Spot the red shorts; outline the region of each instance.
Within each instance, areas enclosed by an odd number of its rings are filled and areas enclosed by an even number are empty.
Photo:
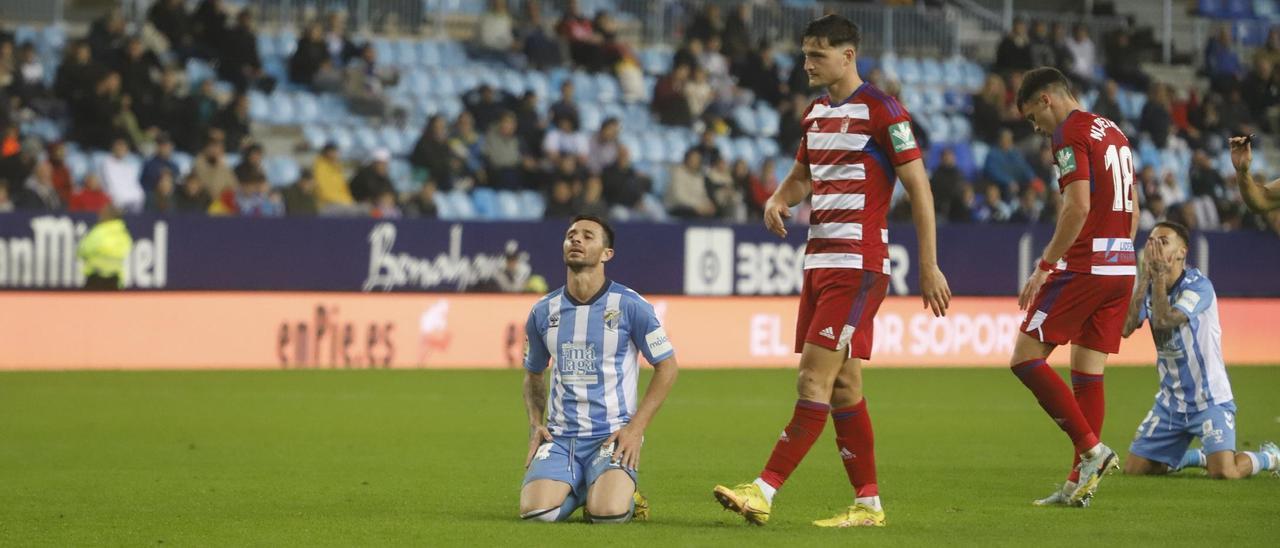
[[[832,350],[847,350],[847,357],[870,359],[873,340],[874,318],[887,292],[889,276],[879,273],[856,269],[823,269],[805,269],[796,330],[795,352],[801,353],[804,343],[811,343]]]
[[[1134,282],[1134,276],[1107,276],[1065,271],[1058,271],[1051,274],[1036,296],[1020,329],[1042,342],[1057,345],[1072,343],[1109,354],[1118,352],[1128,305]]]

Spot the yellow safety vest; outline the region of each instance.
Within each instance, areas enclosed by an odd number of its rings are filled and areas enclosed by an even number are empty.
[[[123,220],[116,219],[96,224],[80,242],[77,255],[82,262],[83,271],[85,275],[97,274],[101,276],[122,276],[125,262],[132,248],[132,239]]]

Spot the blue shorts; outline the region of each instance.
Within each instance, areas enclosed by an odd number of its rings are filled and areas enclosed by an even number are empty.
[[[637,477],[636,471],[625,467],[619,463],[612,462],[613,445],[603,446],[608,436],[581,438],[553,436],[553,441],[545,443],[537,450],[523,480],[524,485],[536,480],[547,479],[563,482],[571,486],[571,493],[580,505],[585,503],[588,491],[597,479],[609,470],[624,470],[635,484]]]
[[[1173,411],[1158,403],[1149,412],[1139,426],[1129,449],[1129,453],[1176,468],[1193,439],[1199,437],[1205,454],[1235,450],[1235,418],[1236,408],[1233,401],[1212,406],[1202,411],[1182,413]]]

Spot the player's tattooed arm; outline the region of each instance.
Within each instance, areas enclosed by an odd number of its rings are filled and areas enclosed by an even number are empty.
[[[1150,257],[1148,263],[1150,274],[1152,296],[1151,301],[1151,324],[1153,329],[1164,330],[1173,329],[1189,321],[1187,316],[1181,311],[1173,307],[1169,301],[1168,288],[1171,281],[1170,276],[1169,258],[1166,251],[1159,241],[1150,241],[1145,251]]]
[[[545,420],[548,391],[545,376],[543,372],[536,373],[526,370],[523,387],[523,396],[530,423],[529,446],[525,465],[526,469],[531,462],[539,446],[544,443],[553,441],[551,435],[545,424]]]
[[[1150,282],[1148,271],[1145,265],[1140,265],[1138,274],[1135,282],[1134,289],[1129,302],[1122,334],[1124,338],[1128,338],[1136,329],[1142,325],[1143,321],[1140,316],[1141,311]]]
[[[1257,213],[1264,213],[1273,209],[1280,208],[1280,178],[1265,185],[1255,181],[1252,177],[1250,171],[1252,155],[1250,137],[1233,137],[1229,139],[1232,163],[1236,170],[1236,179],[1244,202],[1252,210]]]

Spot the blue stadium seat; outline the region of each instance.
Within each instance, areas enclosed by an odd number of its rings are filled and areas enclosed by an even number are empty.
[[[276,50],[276,45],[277,43],[273,36],[266,33],[258,33],[257,40],[258,53],[264,60],[268,58],[274,58],[278,56],[278,52]]]
[[[909,111],[914,112],[926,113],[932,111],[931,107],[924,98],[924,94],[921,89],[913,85],[903,85],[900,95],[900,101]]]
[[[266,122],[278,125],[288,125],[296,122],[296,115],[293,102],[289,96],[283,92],[278,90],[269,97],[270,112]]]
[[[741,159],[746,160],[753,170],[757,168],[762,159],[759,151],[756,147],[756,143],[755,139],[748,137],[738,137],[733,140],[734,156],[734,160]]]
[[[412,193],[418,190],[417,186],[413,179],[411,166],[406,160],[394,159],[389,163],[388,170],[388,175],[392,182],[394,189],[399,193]]]
[[[640,51],[639,60],[642,67],[647,74],[660,75],[665,74],[671,70],[673,62],[673,52],[665,48],[649,47]]]
[[[296,181],[300,175],[300,168],[295,159],[291,156],[286,155],[284,156],[273,156],[266,159],[265,164],[268,179],[271,185],[275,187],[280,187],[289,185]]]
[[[920,65],[922,82],[929,85],[939,85],[943,83],[943,70],[940,63],[935,59],[931,58],[921,60]]]
[[[779,113],[771,106],[764,103],[760,103],[757,108],[759,134],[766,137],[772,137],[777,135],[780,128],[781,119]]]
[[[1280,17],[1280,6],[1278,6],[1276,0],[1253,0],[1253,12],[1255,16],[1260,19],[1265,19],[1274,20]]]
[[[946,109],[955,112],[963,112],[968,113],[971,109],[972,96],[962,90],[953,89],[949,89],[945,92],[945,96]]]
[[[904,84],[912,85],[922,83],[922,74],[920,64],[917,59],[910,57],[904,57],[899,60],[898,65],[899,77]]]
[[[1198,5],[1197,9],[1198,13],[1207,17],[1218,18],[1226,18],[1228,12],[1224,5],[1227,0],[1198,0]]]
[[[897,55],[892,52],[885,52],[880,57],[880,66],[886,77],[891,80],[901,80],[901,71],[899,61]]]
[[[964,86],[965,82],[965,70],[964,59],[961,57],[953,57],[945,62],[942,66],[943,73],[942,80],[943,84],[949,88],[959,88]]]
[[[395,65],[395,53],[392,46],[391,40],[385,37],[375,36],[369,40],[369,44],[372,45],[376,58],[378,62],[390,65]]]
[[[580,124],[580,130],[591,132],[595,132],[599,129],[602,122],[603,116],[599,108],[595,103],[586,102],[579,104]]]
[[[521,211],[523,212],[523,218],[532,220],[542,218],[545,211],[545,200],[542,194],[535,191],[528,190],[520,192]]]
[[[459,95],[470,91],[478,87],[480,83],[478,72],[473,68],[454,71],[453,76],[454,92],[448,95]],[[442,90],[437,93],[444,93]]]
[[[296,121],[304,123],[308,122],[317,121],[320,117],[320,105],[314,94],[307,92],[298,92],[293,94]]]
[[[973,149],[967,141],[961,141],[952,145],[951,149],[955,152],[957,169],[959,169],[966,179],[971,180],[975,177],[978,167],[975,162]]]
[[[77,185],[82,181],[84,176],[90,171],[90,159],[81,152],[68,150],[65,159],[67,166],[73,180]]]
[[[990,150],[990,146],[980,141],[972,141],[972,157],[975,169],[980,169],[985,163],[986,158]]]
[[[611,74],[600,73],[595,75],[594,80],[594,84],[597,100],[602,103],[613,103],[621,100],[621,92],[620,87],[617,81]]]
[[[366,125],[362,125],[355,128],[353,131],[354,142],[357,154],[367,155],[380,147],[380,143],[377,133],[370,127]]]
[[[326,132],[321,126],[314,124],[304,124],[301,128],[304,140],[312,150],[318,150],[325,144],[329,137]]]
[[[517,97],[523,94],[525,90],[525,80],[520,73],[512,70],[504,70],[499,75],[500,82],[498,87],[505,92]]]
[[[192,85],[198,84],[204,80],[215,76],[213,68],[207,63],[194,57],[187,60],[185,67],[188,80]]]
[[[524,86],[527,91],[532,91],[538,98],[547,98],[549,90],[549,83],[546,74],[539,72],[530,72],[525,74],[525,81]]]
[[[471,199],[466,192],[459,190],[455,190],[448,193],[448,196],[456,213],[458,218],[462,220],[471,220],[477,218],[477,213],[474,205]]]
[[[950,123],[945,115],[939,114],[927,115],[927,124],[926,128],[929,133],[931,139],[935,142],[940,144],[953,142],[953,140]]]
[[[930,112],[941,112],[946,109],[946,97],[941,88],[932,87],[928,87],[923,90],[923,98]]]
[[[619,137],[619,144],[624,147],[630,152],[633,163],[637,160],[637,155],[640,151],[640,141],[635,136],[632,129],[624,126],[624,130]]]
[[[985,81],[987,73],[983,67],[972,61],[966,61],[965,66],[965,82],[968,89],[974,92],[981,90]]]
[[[520,219],[523,213],[521,210],[520,199],[516,193],[509,191],[498,191],[496,200],[497,206],[497,218],[505,220],[516,220]]]
[[[179,173],[175,175],[175,184],[180,183],[180,178],[191,171],[193,162],[193,158],[191,154],[179,151],[175,151],[171,156],[171,160],[177,165]]]
[[[407,67],[420,65],[416,44],[416,42],[404,39],[393,40],[392,47],[397,65]]]
[[[759,131],[758,119],[756,115],[756,111],[750,107],[745,105],[740,105],[733,110],[732,115],[732,119],[739,129],[747,134],[756,135]]]
[[[326,143],[331,141],[337,146],[342,155],[348,156],[354,152],[354,138],[351,131],[344,126],[336,125],[330,127],[327,135]]]
[[[438,42],[430,40],[422,40],[417,43],[417,52],[419,64],[428,67],[438,67],[442,65],[442,59],[441,50]]]
[[[436,206],[438,218],[444,220],[458,220],[458,215],[454,208],[452,199],[445,192],[438,192],[434,194],[433,200]]]
[[[381,128],[378,132],[380,146],[387,149],[395,156],[403,156],[408,153],[408,149],[411,144],[406,145],[402,132],[394,127],[388,125]]]
[[[66,44],[66,30],[62,25],[56,24],[44,26],[38,38],[37,48],[42,52],[52,54],[58,54],[62,51]],[[51,67],[54,65],[46,65],[46,67]],[[48,70],[48,72],[56,72],[53,70]]]
[[[457,97],[451,97],[445,99],[440,102],[441,108],[440,113],[444,114],[447,118],[451,121],[457,118],[464,108],[462,103]]]
[[[781,153],[779,145],[775,139],[767,137],[756,137],[756,147],[763,159],[777,156]]]
[[[499,214],[496,192],[492,189],[487,187],[477,187],[472,192],[472,202],[474,206],[476,215],[482,219],[489,220],[496,219]]]
[[[660,134],[656,132],[646,132],[642,138],[642,144],[643,152],[638,155],[638,159],[653,162],[657,162],[666,161],[667,155],[666,146]]]
[[[972,128],[971,123],[966,115],[954,114],[949,117],[953,140],[957,142],[962,142],[969,141],[972,137]]]

